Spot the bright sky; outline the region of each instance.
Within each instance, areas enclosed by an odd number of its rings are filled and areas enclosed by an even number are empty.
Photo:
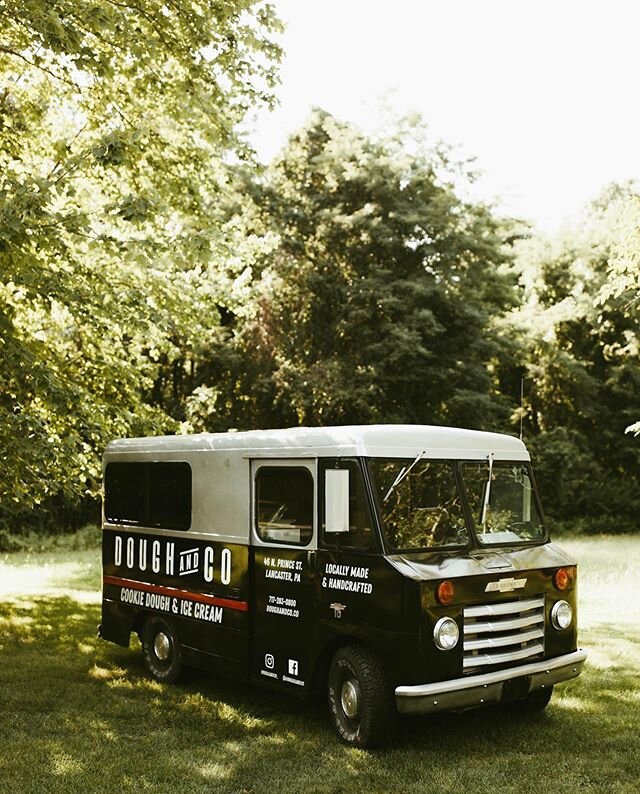
[[[287,136],[305,122],[314,104],[371,132],[378,126],[382,95],[397,114],[419,110],[435,137],[460,147],[462,156],[474,156],[484,175],[476,191],[481,198],[499,198],[501,209],[533,220],[552,230],[594,196],[610,181],[640,178],[640,44],[640,2],[628,0],[272,0],[287,29],[282,41],[285,52],[279,91],[281,106],[275,113],[259,115],[253,140],[263,161],[270,159],[284,144]]]

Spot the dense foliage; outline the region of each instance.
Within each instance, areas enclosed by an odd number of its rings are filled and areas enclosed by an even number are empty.
[[[210,2],[139,0],[135,3],[87,0],[29,0],[0,3],[0,328],[0,503],[5,514],[52,499],[61,504],[77,504],[85,494],[97,491],[100,449],[113,435],[170,431],[178,427],[170,414],[158,407],[155,394],[167,371],[215,333],[217,315],[210,310],[212,283],[203,275],[215,248],[223,244],[215,215],[217,197],[228,178],[224,157],[245,152],[235,130],[250,105],[271,99],[277,50],[268,37],[277,26],[269,6],[249,0]]]
[[[250,426],[371,422],[408,422],[500,427],[508,416],[508,400],[494,393],[488,364],[500,355],[500,343],[489,330],[492,317],[510,307],[515,299],[505,246],[505,231],[484,206],[460,201],[449,184],[454,166],[436,150],[424,146],[410,156],[404,143],[409,134],[376,142],[319,110],[260,178],[245,173],[240,198],[229,210],[241,219],[245,232],[265,242],[241,277],[245,291],[241,306],[226,306],[232,356],[212,358],[198,374],[206,386],[217,387],[217,400],[205,417],[191,418],[194,427]]]
[[[551,239],[538,237],[520,243],[516,252],[524,292],[521,305],[502,319],[519,343],[517,359],[525,377],[524,430],[538,465],[538,476],[550,514],[576,525],[611,531],[635,528],[640,507],[640,445],[624,431],[640,416],[640,319],[638,303],[630,297],[631,287],[616,284],[611,277],[615,265],[614,253],[621,246],[620,224],[628,225],[628,212],[638,201],[631,190],[612,188],[586,210],[579,226],[563,232]]]
[[[459,198],[471,177],[443,146],[429,144],[419,123],[399,122],[386,137],[369,136],[318,110],[268,167],[258,167],[237,130],[252,105],[272,102],[279,52],[271,37],[279,29],[270,6],[249,0],[114,3],[109,0],[0,2],[0,523],[14,532],[36,517],[69,524],[95,505],[103,446],[115,435],[354,422],[422,422],[518,432],[520,423],[535,458],[549,516],[570,526],[614,530],[635,528],[640,501],[638,440],[624,430],[640,428],[638,305],[640,290],[640,198],[632,186],[612,186],[586,211],[582,222],[552,238],[532,234],[525,225],[499,218],[488,206]]]

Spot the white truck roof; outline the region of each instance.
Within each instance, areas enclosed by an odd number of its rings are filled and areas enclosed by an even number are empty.
[[[122,439],[111,441],[105,452],[105,459],[115,455],[121,459],[129,454],[171,453],[205,451],[235,451],[252,458],[275,457],[325,457],[350,456],[411,458],[422,452],[426,458],[485,459],[490,452],[499,460],[530,460],[524,443],[510,435],[439,426],[390,424],[323,427],[302,427],[233,432]]]

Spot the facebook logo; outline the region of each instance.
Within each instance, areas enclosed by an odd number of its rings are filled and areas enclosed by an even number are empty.
[[[298,660],[290,659],[288,661],[288,671],[289,675],[298,676],[299,666]]]

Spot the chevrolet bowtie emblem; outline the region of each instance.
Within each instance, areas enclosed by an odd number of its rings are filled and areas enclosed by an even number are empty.
[[[490,582],[486,585],[485,592],[498,592],[502,593],[507,592],[511,592],[515,590],[524,588],[528,579],[524,578],[522,579],[506,578],[496,581]]]

